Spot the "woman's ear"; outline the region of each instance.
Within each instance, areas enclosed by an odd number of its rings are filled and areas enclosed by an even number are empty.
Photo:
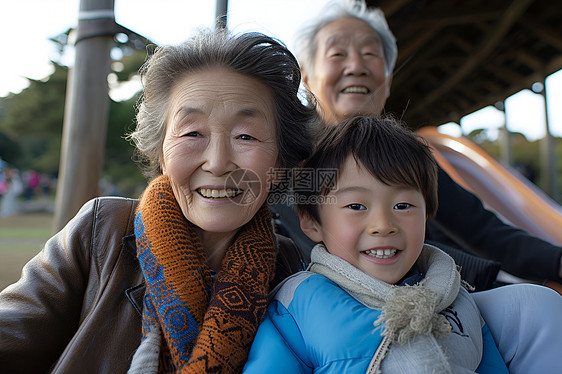
[[[299,214],[300,226],[302,230],[309,238],[315,242],[323,242],[323,237],[321,227],[317,221],[306,214]]]
[[[164,161],[163,158],[163,156],[161,156],[159,163],[159,167],[162,174],[165,175],[167,174]]]

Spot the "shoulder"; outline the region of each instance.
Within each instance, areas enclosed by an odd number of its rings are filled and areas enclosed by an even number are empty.
[[[67,247],[79,245],[76,243],[83,243],[79,246],[85,250],[90,251],[92,255],[100,261],[104,259],[113,248],[121,248],[123,238],[130,235],[134,232],[134,217],[135,211],[138,201],[134,199],[115,197],[99,197],[86,202],[79,211],[68,223],[62,230],[61,237]]]
[[[118,219],[121,217],[127,217],[134,213],[139,200],[127,198],[110,196],[112,197],[97,197],[90,200],[85,203],[84,204],[73,218],[74,221],[79,220],[90,219],[94,220],[98,219]]]
[[[343,323],[350,318],[350,310],[354,311],[355,316],[369,316],[368,323],[372,328],[372,323],[379,315],[381,311],[368,308],[331,280],[322,275],[308,271],[302,271],[288,278],[269,294],[271,301],[268,312],[272,317],[290,315],[301,328],[314,331],[314,326],[323,326],[335,323]]]
[[[135,210],[139,200],[119,197],[99,197],[90,200],[83,205],[71,222],[91,222],[94,230],[99,225],[109,226],[124,222],[133,222]]]
[[[268,308],[267,321],[272,330],[279,334],[286,343],[293,351],[297,352],[303,361],[324,372],[346,372],[353,366],[359,368],[364,372],[382,338],[373,325],[380,315],[380,310],[371,309],[361,303],[332,281],[322,275],[308,271],[303,271],[289,278],[280,286]]]
[[[99,197],[90,200],[84,204],[76,214],[65,226],[62,230],[66,235],[77,234],[82,236],[87,235],[93,235],[98,231],[104,228],[113,228],[113,231],[121,231],[124,237],[133,230],[134,212],[137,204],[137,200],[125,198],[111,197]]]
[[[323,276],[310,271],[301,271],[287,278],[270,294],[270,298],[283,305],[287,310],[293,302],[302,303],[300,302],[311,303],[321,302],[327,294],[331,295],[338,294],[338,297],[352,297],[329,279]]]
[[[82,209],[90,207],[94,210],[98,219],[104,219],[108,218],[118,220],[125,218],[126,219],[133,215],[139,200],[127,198],[110,196],[112,197],[101,197],[95,198],[86,203]]]

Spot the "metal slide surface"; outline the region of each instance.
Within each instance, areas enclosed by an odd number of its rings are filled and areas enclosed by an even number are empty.
[[[435,127],[424,127],[417,132],[429,141],[435,152],[436,158],[440,165],[457,183],[479,196],[487,208],[495,212],[503,219],[518,227],[522,228],[539,237],[562,246],[562,207],[516,171],[499,163],[476,144],[466,138],[459,138],[439,133]]]

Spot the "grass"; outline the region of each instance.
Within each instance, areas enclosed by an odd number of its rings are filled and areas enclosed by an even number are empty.
[[[19,279],[22,267],[34,256],[41,250],[46,240],[52,236],[53,215],[49,214],[20,214],[7,218],[0,218],[0,290],[13,283]]]

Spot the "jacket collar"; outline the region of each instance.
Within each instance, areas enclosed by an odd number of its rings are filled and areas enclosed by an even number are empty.
[[[145,292],[146,287],[144,281],[140,284],[132,287],[125,290],[125,294],[127,298],[137,312],[142,316],[143,306],[143,299]],[[123,237],[122,240],[123,246],[127,252],[131,255],[136,258],[136,246],[135,235],[134,234]]]

